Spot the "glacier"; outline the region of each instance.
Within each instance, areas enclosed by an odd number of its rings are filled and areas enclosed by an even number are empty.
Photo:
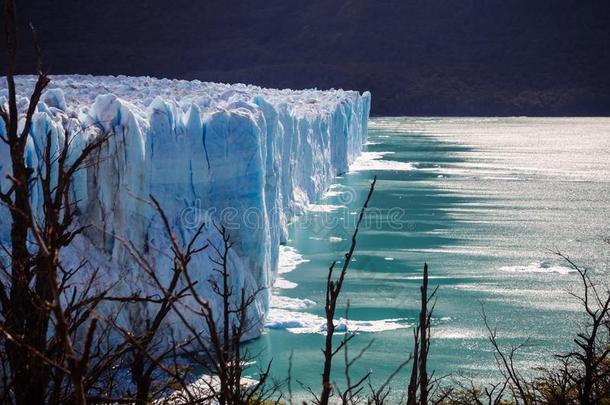
[[[65,252],[63,260],[70,262],[85,257],[95,266],[107,269],[107,277],[125,291],[144,291],[148,288],[139,277],[132,259],[121,242],[127,240],[144,249],[159,268],[171,265],[168,244],[159,217],[146,200],[150,194],[158,200],[168,216],[176,233],[185,241],[204,220],[207,224],[204,237],[216,245],[221,239],[212,224],[225,224],[234,242],[229,261],[233,286],[251,291],[266,289],[258,297],[253,317],[262,322],[269,308],[270,288],[278,276],[279,246],[287,242],[289,222],[328,189],[334,177],[345,172],[360,153],[366,137],[371,97],[369,92],[334,90],[273,90],[250,85],[119,76],[54,75],[36,110],[26,154],[27,163],[35,169],[41,159],[41,146],[49,133],[57,144],[65,132],[78,133],[71,148],[79,151],[89,138],[111,132],[110,140],[104,144],[97,162],[78,173],[72,191],[79,208],[79,223],[94,225]],[[36,77],[20,76],[16,79],[20,110],[25,110]],[[190,263],[200,281],[210,278],[212,266],[209,255],[200,254]],[[10,161],[6,144],[0,147],[0,188],[7,190]],[[0,238],[7,240],[10,225],[6,208],[0,208]],[[197,284],[203,296],[212,296],[207,282]],[[6,103],[7,90],[4,81],[0,87],[0,102]],[[33,206],[40,206],[35,188],[32,193]]]

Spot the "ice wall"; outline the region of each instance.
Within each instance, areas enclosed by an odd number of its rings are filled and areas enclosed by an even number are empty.
[[[287,223],[327,189],[335,175],[346,171],[359,152],[366,136],[371,94],[339,90],[273,90],[240,84],[234,85],[137,77],[54,76],[39,106],[32,126],[26,159],[35,168],[41,157],[41,146],[49,133],[56,143],[61,140],[65,129],[76,135],[72,148],[78,150],[92,137],[108,132],[112,135],[99,154],[97,163],[78,174],[72,191],[79,202],[80,222],[95,225],[67,254],[74,257],[91,256],[94,263],[108,268],[124,289],[146,289],[134,270],[132,261],[119,239],[128,240],[147,251],[159,267],[171,265],[167,256],[167,240],[155,211],[143,200],[152,195],[158,199],[170,218],[177,234],[186,240],[202,221],[207,221],[206,236],[213,243],[219,243],[218,235],[212,224],[226,224],[236,245],[230,258],[234,285],[251,289],[271,286],[276,277],[279,245],[287,240]],[[207,255],[201,254],[190,266],[201,281],[202,293],[212,296],[205,290],[212,266]],[[10,162],[3,144],[0,148],[0,173],[2,190],[6,188]],[[17,79],[19,95],[31,94],[35,77],[24,76]],[[268,293],[259,295],[256,317],[262,319],[268,307]],[[2,238],[8,238],[8,214],[1,212],[0,229]],[[0,88],[0,97],[7,96],[4,81]],[[20,99],[20,105],[23,110],[28,100]],[[38,193],[34,189],[33,200],[37,205]]]

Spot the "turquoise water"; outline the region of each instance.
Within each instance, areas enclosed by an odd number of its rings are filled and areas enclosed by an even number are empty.
[[[607,280],[610,267],[610,249],[602,242],[610,233],[610,118],[376,118],[371,121],[365,154],[356,164],[356,171],[339,178],[327,197],[290,227],[290,246],[306,259],[283,277],[282,288],[273,289],[276,297],[270,317],[273,322],[263,337],[250,345],[253,351],[262,351],[259,364],[273,358],[273,373],[278,379],[286,376],[289,354],[294,350],[293,369],[293,391],[302,393],[306,385],[318,390],[322,365],[320,324],[318,316],[322,315],[326,271],[332,259],[341,259],[348,246],[356,212],[364,199],[372,176],[379,177],[367,223],[360,233],[355,259],[348,275],[338,316],[343,316],[346,299],[350,302],[349,318],[360,323],[348,324],[348,328],[361,330],[350,348],[353,354],[374,338],[374,342],[352,373],[358,375],[371,368],[375,381],[382,381],[410,352],[412,345],[412,325],[417,318],[420,275],[424,261],[430,264],[431,284],[439,286],[429,367],[439,376],[470,377],[482,382],[497,379],[496,365],[480,319],[483,304],[491,323],[497,326],[501,344],[508,345],[531,339],[517,362],[525,369],[552,364],[552,354],[570,347],[571,338],[581,321],[578,304],[567,291],[578,291],[578,277],[550,250],[560,250]],[[406,371],[395,380],[394,391],[397,397],[406,386]],[[339,367],[334,375],[339,383],[342,379]]]

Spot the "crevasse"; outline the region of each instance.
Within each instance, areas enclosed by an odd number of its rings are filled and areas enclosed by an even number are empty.
[[[159,217],[145,200],[151,195],[158,199],[171,220],[175,233],[186,240],[203,220],[207,223],[204,237],[212,243],[220,243],[214,224],[226,224],[235,243],[230,259],[233,285],[252,291],[271,286],[276,278],[279,246],[286,241],[288,222],[326,190],[335,176],[348,170],[349,165],[360,152],[366,136],[371,94],[339,90],[274,90],[240,84],[232,85],[141,77],[102,77],[70,75],[54,76],[37,109],[26,154],[27,161],[34,168],[38,167],[45,138],[50,134],[56,149],[67,130],[76,136],[71,148],[76,152],[92,137],[108,132],[112,135],[97,157],[97,162],[78,173],[73,186],[74,199],[78,202],[80,223],[95,225],[63,256],[68,263],[86,255],[94,266],[107,268],[108,280],[129,291],[148,289],[121,241],[127,240],[145,250],[159,268],[170,265],[167,253],[167,238],[162,229]],[[206,281],[213,267],[207,254],[200,254],[191,265],[202,294],[212,298]],[[6,145],[0,147],[0,186],[7,189],[10,161]],[[262,321],[269,305],[269,293],[260,293],[253,316]],[[36,78],[22,75],[17,81],[18,95],[30,94]],[[0,235],[5,240],[9,234],[8,212],[0,214]],[[31,194],[35,206],[39,206],[39,193],[35,188]],[[6,103],[6,86],[0,86],[0,101]],[[25,110],[27,99],[20,98],[20,109]]]

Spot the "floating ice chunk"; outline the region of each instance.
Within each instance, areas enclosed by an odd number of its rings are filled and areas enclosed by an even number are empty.
[[[393,153],[391,152],[363,152],[354,162],[350,167],[350,172],[367,171],[405,171],[414,170],[415,168],[414,164],[409,162],[403,162],[383,159],[385,156]]]
[[[576,272],[576,270],[572,268],[560,265],[554,264],[548,261],[541,261],[539,262],[533,262],[527,265],[523,266],[516,265],[514,266],[505,266],[500,268],[501,271],[516,273],[534,273],[553,274],[565,275]]]
[[[288,273],[295,269],[298,265],[304,263],[309,262],[309,260],[303,258],[296,248],[289,246],[281,245],[279,248],[279,257],[278,274],[283,274]]]
[[[292,289],[297,288],[298,284],[291,281],[287,280],[280,276],[278,276],[275,281],[273,287],[276,289]]]
[[[306,312],[294,311],[283,309],[271,308],[266,323],[266,327],[270,329],[284,329],[291,333],[300,334],[309,334],[314,333],[323,334],[326,330],[326,319],[320,316]],[[354,332],[373,333],[408,328],[412,326],[406,319],[392,319],[361,321],[340,319],[334,321],[337,333]]]
[[[270,302],[270,307],[275,308],[293,310],[299,310],[308,308],[317,304],[313,301],[308,299],[295,298],[287,297],[283,296],[273,295]]]
[[[299,265],[308,262],[309,260],[304,259],[302,255],[293,247],[282,245],[279,247],[278,268],[278,275],[274,283],[273,287],[279,289],[292,289],[298,286],[296,283],[287,280],[282,277],[282,275],[290,272],[295,269]]]

